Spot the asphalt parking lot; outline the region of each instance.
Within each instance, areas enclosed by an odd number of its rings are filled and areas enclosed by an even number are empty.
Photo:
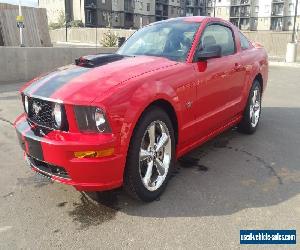
[[[300,68],[271,67],[268,88],[264,97],[262,119],[257,133],[251,136],[240,134],[234,128],[187,155],[179,162],[166,191],[159,200],[149,204],[141,203],[131,200],[120,190],[96,197],[96,194],[83,194],[70,187],[49,181],[33,173],[25,163],[11,123],[22,110],[17,90],[21,84],[0,85],[0,227],[0,249],[28,248],[32,249],[65,248],[149,248],[180,249],[186,248],[217,249],[229,249],[242,248],[239,244],[239,229],[298,229],[298,239],[300,227]],[[276,249],[276,246],[263,246],[268,249]],[[297,249],[296,245],[288,247]]]

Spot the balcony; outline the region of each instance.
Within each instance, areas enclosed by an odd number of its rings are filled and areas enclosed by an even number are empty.
[[[231,0],[231,6],[238,6],[242,3],[241,2],[240,0]]]
[[[161,4],[168,5],[168,0],[156,0],[156,4]]]
[[[239,17],[240,15],[240,8],[238,7],[231,7],[230,13],[230,17]]]
[[[250,5],[251,3],[251,1],[249,0],[231,0],[231,6],[235,6],[246,5]]]
[[[124,12],[131,13],[135,12],[134,11],[134,4],[133,0],[124,0]]]
[[[240,16],[243,17],[248,18],[246,17],[250,17],[250,12],[241,12]]]
[[[240,4],[243,5],[250,5],[250,2],[252,1],[248,0],[241,0]]]
[[[186,7],[194,7],[194,3],[191,1],[187,1],[186,3]]]
[[[279,16],[283,16],[283,10],[281,11],[272,11],[271,16],[275,16],[276,17],[277,16],[281,17]]]
[[[97,0],[86,0],[84,6],[85,8],[90,9],[96,9],[97,7]]]
[[[156,10],[155,13],[156,16],[168,17],[168,10]]]
[[[156,10],[155,15],[158,16],[162,16],[162,10]]]

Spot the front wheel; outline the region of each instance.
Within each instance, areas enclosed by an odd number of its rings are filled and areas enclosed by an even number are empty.
[[[261,114],[261,96],[262,90],[259,81],[255,80],[251,88],[248,99],[247,103],[242,120],[238,126],[239,130],[244,133],[249,134],[253,134],[256,130],[258,126]]]
[[[132,196],[143,201],[152,201],[159,197],[159,196],[164,190],[168,181],[175,162],[175,143],[173,126],[166,112],[156,106],[149,109],[143,114],[134,131],[129,147],[126,165],[124,182],[125,190]]]

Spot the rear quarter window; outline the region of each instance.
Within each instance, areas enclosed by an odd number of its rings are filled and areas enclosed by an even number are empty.
[[[239,33],[240,40],[241,42],[241,46],[242,50],[245,50],[250,48],[250,45],[248,40],[240,31]]]

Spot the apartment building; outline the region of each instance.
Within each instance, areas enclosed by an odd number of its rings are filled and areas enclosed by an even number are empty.
[[[229,20],[238,27],[242,30],[257,30],[258,21],[259,1],[257,0],[231,0],[230,7],[230,16]]]
[[[286,31],[292,30],[296,3],[296,0],[39,0],[39,6],[47,9],[49,23],[54,23],[58,21],[62,14],[66,14],[66,20],[69,22],[73,20],[81,20],[86,27],[104,27],[127,28],[140,28],[152,22],[180,16],[191,16],[204,15],[220,17],[233,23],[242,30],[263,30]],[[300,30],[300,3],[298,9],[297,24]]]
[[[293,22],[295,13],[296,1],[297,0],[272,0],[270,4],[271,17],[270,20],[270,28],[271,30],[280,31],[285,31],[292,30],[293,28]],[[298,13],[297,22],[298,26],[300,23],[300,7],[298,4],[298,8],[297,13]]]
[[[65,15],[67,22],[74,20],[81,20],[86,27],[103,27],[126,28],[139,28],[155,21],[155,0],[65,0],[39,0],[39,7],[48,9],[47,10],[48,19],[49,23],[56,23],[62,14]],[[172,8],[170,10],[170,15],[174,16],[179,11]],[[172,4],[175,9],[177,4]],[[180,0],[172,0],[176,2]],[[165,17],[168,18],[169,14]]]
[[[134,17],[133,28],[140,28],[153,22],[155,22],[155,1],[151,0],[136,0],[135,5],[134,13]]]
[[[295,11],[296,0],[231,0],[230,7],[230,21],[242,30],[264,30],[283,31],[287,31],[292,30]],[[300,24],[300,17],[299,19],[300,12],[300,8],[298,5],[298,12],[297,23]]]
[[[206,12],[208,16],[214,16],[222,18],[229,21],[229,17],[231,0],[208,0],[207,3]]]
[[[204,0],[186,0],[185,10],[186,12],[185,16],[193,16],[206,15],[206,1]]]
[[[81,19],[85,25],[85,26],[90,27],[107,27],[111,26],[112,20],[112,1],[110,0],[84,0],[84,19],[85,20]],[[76,6],[75,1],[69,1],[67,2],[72,2],[71,14],[74,18],[74,13],[76,13],[74,6]],[[77,19],[72,19],[75,20]]]

